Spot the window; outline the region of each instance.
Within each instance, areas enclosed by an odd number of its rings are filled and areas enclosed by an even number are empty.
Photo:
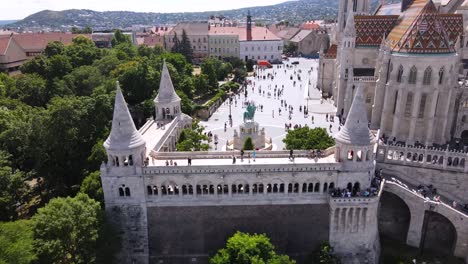
[[[409,80],[408,78],[408,83],[413,84],[417,83],[416,82],[417,74],[417,70],[415,66],[413,66],[410,71]]]
[[[389,76],[392,71],[393,71],[393,64],[389,62],[390,63],[389,68],[387,72],[386,78],[386,82],[387,84],[389,80]]]
[[[421,97],[420,105],[418,113],[418,118],[423,118],[424,116],[425,106],[427,98],[427,95],[425,94],[424,93]]]
[[[394,105],[393,110],[393,114],[395,114],[396,108],[398,97],[398,91],[396,91],[395,96]]]
[[[439,72],[439,80],[438,82],[440,86],[443,82],[444,74],[444,67],[442,67]]]
[[[129,187],[126,187],[124,184],[120,186],[118,190],[119,190],[119,196],[122,197],[130,197],[131,195]]]
[[[400,65],[399,68],[397,76],[397,82],[400,83],[402,82],[402,78],[403,72],[404,70],[402,65]]]
[[[432,69],[433,68],[429,67],[425,69],[423,83],[425,85],[430,85],[431,83]]]
[[[404,113],[405,117],[409,117],[411,116],[411,112],[413,97],[413,93],[411,92],[409,92],[407,96],[406,106],[405,107],[405,111]]]
[[[356,12],[357,10],[357,0],[353,0],[353,12]]]

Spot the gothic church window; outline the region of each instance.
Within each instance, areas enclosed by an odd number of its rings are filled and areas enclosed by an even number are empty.
[[[402,78],[403,72],[404,70],[402,65],[400,65],[399,68],[397,76],[397,82],[400,83],[402,82]]]
[[[413,84],[417,83],[416,82],[417,74],[417,70],[415,66],[413,66],[410,71],[409,80],[408,78],[408,83]]]
[[[413,93],[411,92],[409,92],[407,96],[406,106],[405,107],[405,111],[404,113],[405,117],[409,117],[411,116],[411,112],[413,99]]]
[[[432,69],[431,67],[427,67],[424,73],[423,84],[426,85],[430,85],[431,83]]]
[[[418,118],[423,118],[424,116],[425,106],[427,98],[427,95],[425,94],[424,93],[421,97],[420,105],[418,113]]]
[[[353,0],[353,12],[356,12],[357,10],[357,0]]]
[[[439,84],[440,86],[443,82],[444,74],[444,67],[442,67],[439,72]]]

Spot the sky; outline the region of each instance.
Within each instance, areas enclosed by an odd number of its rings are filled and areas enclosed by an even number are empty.
[[[3,4],[0,15],[0,20],[9,20],[22,19],[29,15],[46,9],[58,11],[69,9],[89,9],[97,11],[124,11],[147,12],[161,12],[165,13],[176,12],[188,12],[209,11],[233,9],[246,7],[272,5],[287,1],[285,0],[130,0],[132,1],[124,0],[31,0],[1,0],[9,2]]]

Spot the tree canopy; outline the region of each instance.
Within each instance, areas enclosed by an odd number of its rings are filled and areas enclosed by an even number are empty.
[[[296,262],[285,255],[279,255],[275,252],[274,247],[267,236],[263,234],[255,234],[251,235],[246,233],[236,232],[233,236],[228,239],[225,248],[219,250],[210,260],[210,264],[253,264],[251,263],[260,264],[294,264]]]
[[[334,145],[334,140],[327,132],[325,128],[310,128],[306,126],[305,127],[289,130],[286,136],[283,141],[286,145],[286,149],[299,149],[304,150],[319,149],[323,150],[328,148]]]
[[[84,194],[79,194],[75,197],[59,198],[52,199],[45,207],[39,209],[38,213],[33,216],[32,220],[34,236],[34,247],[41,263],[94,263],[96,258],[95,248],[97,243],[101,218],[101,208],[98,202],[94,201]]]
[[[182,130],[179,140],[176,146],[177,151],[205,151],[209,149],[208,141],[208,137],[203,133],[204,129],[196,119],[192,124],[192,129],[186,129]]]
[[[19,220],[14,222],[6,222],[4,223],[0,222],[0,263],[5,264],[29,264],[36,260],[37,258],[34,251],[33,244],[33,232],[32,227],[30,221],[26,220]]]

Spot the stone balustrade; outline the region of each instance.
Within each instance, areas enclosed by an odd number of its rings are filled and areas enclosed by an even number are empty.
[[[382,144],[378,146],[377,156],[377,160],[384,163],[401,164],[411,166],[425,167],[430,168],[464,172],[468,172],[468,166],[467,162],[468,157],[468,153],[461,151],[445,149],[431,148],[396,145],[384,145]]]
[[[353,81],[356,82],[376,82],[377,78],[374,76],[355,76],[354,78],[353,76]]]

